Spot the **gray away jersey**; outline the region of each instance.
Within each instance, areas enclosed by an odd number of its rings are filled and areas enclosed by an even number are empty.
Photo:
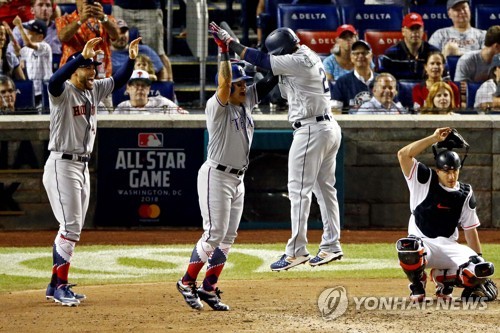
[[[52,96],[49,91],[50,113],[50,139],[48,148],[50,151],[61,152],[72,154],[88,154],[92,152],[97,129],[96,109],[99,102],[112,92],[114,85],[114,81],[111,77],[106,79],[95,80],[93,90],[81,90],[77,88],[68,80],[63,84],[65,85],[63,93],[59,96]],[[91,115],[89,121],[87,121],[85,111],[85,105],[88,100],[91,104]]]
[[[212,96],[207,102],[206,108],[207,124],[207,129],[209,134],[208,151],[208,159],[214,162],[235,168],[240,169],[247,166],[249,162],[248,157],[253,136],[254,130],[254,123],[251,114],[254,107],[258,102],[257,97],[256,85],[254,84],[247,88],[244,108],[231,104],[221,105],[217,97],[217,93]]]
[[[299,49],[293,54],[278,56],[270,56],[272,70],[275,75],[280,75],[279,85],[282,97],[288,100],[289,107],[288,116],[288,120],[292,123],[296,121],[325,114],[330,111],[330,97],[329,86],[324,67],[320,57],[305,45],[301,45]]]

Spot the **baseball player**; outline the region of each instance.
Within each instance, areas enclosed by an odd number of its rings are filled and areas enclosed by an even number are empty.
[[[90,191],[88,161],[90,160],[97,129],[96,108],[100,101],[112,92],[125,84],[132,73],[140,39],[136,39],[130,44],[129,61],[110,78],[100,80],[96,80],[96,67],[101,64],[93,59],[99,51],[93,50],[102,38],[92,38],[85,45],[83,50],[71,56],[69,61],[55,72],[51,78],[48,87],[50,107],[50,138],[48,147],[50,154],[44,168],[43,181],[53,212],[60,226],[53,247],[53,257],[52,278],[46,290],[46,298],[67,306],[77,306],[86,296],[74,293],[71,289],[73,285],[68,283],[68,273],[75,246],[79,240],[89,203]]]
[[[251,79],[238,64],[230,64],[227,45],[215,38],[221,54],[221,59],[216,79],[217,91],[207,102],[206,108],[207,126],[209,137],[207,159],[199,171],[197,184],[200,208],[203,220],[204,233],[194,247],[186,273],[177,283],[177,288],[191,308],[200,310],[204,307],[200,299],[207,303],[214,311],[228,311],[230,307],[220,301],[220,292],[217,286],[218,280],[227,259],[228,253],[235,239],[243,210],[243,203],[245,190],[243,178],[249,163],[249,153],[254,131],[254,122],[250,114],[261,98],[267,95],[278,84],[278,78],[270,74],[255,84],[247,87],[246,80]],[[199,273],[205,263],[208,263],[205,277],[201,286],[197,290],[196,281]]]
[[[305,45],[300,45],[298,37],[290,28],[277,28],[264,41],[269,54],[263,53],[255,49],[246,47],[233,40],[227,32],[212,22],[211,29],[237,54],[243,59],[257,66],[269,70],[275,75],[279,75],[279,86],[282,96],[287,99],[289,104],[288,119],[295,130],[288,161],[288,190],[291,203],[291,224],[292,234],[287,244],[285,252],[280,259],[271,265],[271,269],[275,271],[285,270],[306,262],[313,266],[321,265],[341,258],[343,254],[340,244],[340,226],[339,211],[335,185],[336,156],[341,142],[341,128],[330,114],[330,95],[328,82],[321,58]],[[319,201],[324,226],[324,230],[319,250],[315,257],[310,258],[307,248],[307,225],[313,188]]]
[[[477,297],[485,297],[485,300],[494,300],[498,293],[495,284],[486,278],[494,273],[493,264],[483,260],[477,228],[480,224],[476,211],[476,200],[471,185],[459,182],[459,174],[465,158],[461,161],[459,155],[450,149],[460,148],[460,142],[468,148],[467,144],[455,130],[447,127],[436,129],[432,135],[409,144],[398,151],[398,159],[410,191],[410,203],[411,215],[408,228],[408,237],[398,240],[396,244],[400,264],[410,281],[410,300],[418,302],[425,300],[426,272],[425,267],[431,267],[431,278],[436,286],[436,297],[451,301],[454,286],[464,287],[462,298]],[[431,169],[414,158],[432,145],[436,162],[436,170]],[[467,245],[458,244],[458,224],[463,228]],[[440,146],[447,146],[447,149],[437,152]]]

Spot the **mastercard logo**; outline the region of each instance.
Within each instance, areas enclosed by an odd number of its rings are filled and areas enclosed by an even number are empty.
[[[138,212],[140,217],[143,218],[149,218],[153,219],[159,217],[161,211],[159,206],[155,204],[147,205],[149,204],[142,204],[139,208]]]

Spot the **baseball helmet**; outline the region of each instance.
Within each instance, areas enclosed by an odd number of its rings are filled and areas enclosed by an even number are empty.
[[[435,158],[436,160],[436,166],[438,169],[446,171],[451,170],[456,170],[461,168],[461,161],[459,156],[456,152],[449,150],[443,150],[437,154]]]
[[[237,64],[233,64],[231,65],[232,69],[232,78],[231,82],[233,83],[238,82],[242,80],[249,80],[253,78],[251,76],[247,76],[245,71],[243,67],[239,64],[243,63],[239,63]],[[218,85],[218,72],[215,77],[215,83],[217,87]]]
[[[278,28],[269,34],[265,41],[265,45],[267,49],[269,54],[274,55],[281,55],[290,54],[294,52],[296,46],[300,41],[296,34],[289,28]]]

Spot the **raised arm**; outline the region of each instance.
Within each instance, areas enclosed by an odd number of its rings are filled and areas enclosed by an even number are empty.
[[[139,42],[143,39],[140,37],[131,42],[129,46],[129,58],[127,62],[118,69],[112,77],[114,81],[114,87],[113,91],[117,90],[127,83],[132,73],[134,68],[135,60],[139,52],[138,50]]]
[[[402,171],[407,178],[410,174],[413,164],[413,158],[420,154],[420,153],[433,144],[445,140],[448,135],[452,130],[448,127],[436,129],[434,133],[429,136],[411,143],[404,147],[399,150],[397,155]]]
[[[69,61],[59,68],[52,76],[49,81],[48,89],[51,95],[56,96],[60,96],[64,90],[64,82],[69,79],[70,79],[72,75],[84,61],[86,59],[92,58],[96,55],[96,51],[93,50],[95,46],[102,41],[102,38],[98,37],[89,40],[84,47],[84,48],[80,55]]]
[[[19,16],[16,16],[13,21],[13,24],[18,28],[25,46],[26,46],[35,50],[38,50],[38,43],[33,43],[31,39],[26,33],[23,27],[22,22]]]
[[[227,47],[236,53],[242,59],[252,64],[265,69],[271,70],[270,55],[253,48],[249,48],[239,43],[233,39],[227,31],[221,28],[215,23],[211,21],[209,29],[209,32],[213,34],[215,39],[217,38],[227,45]]]

